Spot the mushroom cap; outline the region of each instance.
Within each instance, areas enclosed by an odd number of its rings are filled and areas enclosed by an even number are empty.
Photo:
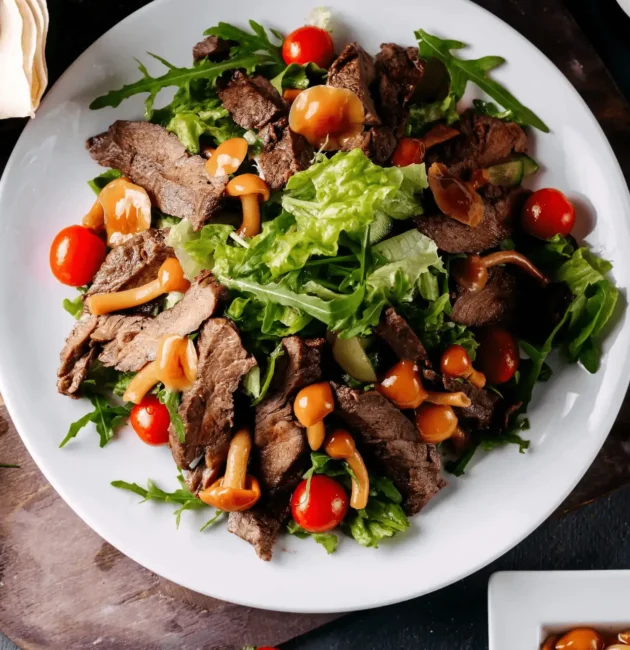
[[[239,197],[248,195],[257,194],[262,197],[263,202],[269,201],[270,193],[268,185],[258,176],[254,174],[248,173],[237,176],[230,181],[226,188],[227,195],[233,197]]]
[[[297,395],[294,402],[294,413],[299,422],[305,427],[310,427],[320,422],[328,415],[334,411],[334,399],[329,382],[319,382],[308,386],[302,389]]]
[[[345,429],[336,429],[327,438],[324,449],[329,456],[334,459],[346,459],[353,455],[356,450],[356,446],[353,438]]]
[[[236,137],[227,140],[220,144],[212,154],[210,158],[205,164],[206,171],[211,176],[218,176],[229,175],[236,172],[247,156],[248,150],[248,142],[244,138]]]
[[[225,512],[238,512],[247,510],[254,506],[260,498],[261,492],[259,481],[253,475],[247,475],[246,480],[246,486],[244,489],[227,487],[223,486],[223,478],[221,478],[208,488],[199,492],[199,498],[205,503]]]

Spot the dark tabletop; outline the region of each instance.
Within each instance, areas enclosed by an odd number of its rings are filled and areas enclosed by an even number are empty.
[[[497,570],[630,569],[630,490],[626,488],[566,516],[551,518],[520,545],[485,569],[458,583],[431,595],[391,607],[350,615],[284,646],[283,650],[398,650],[412,648],[419,650],[482,650],[487,647],[487,584],[490,574]],[[134,10],[145,4],[147,0],[48,0],[51,22],[47,55],[51,84],[75,58],[101,34]],[[618,7],[615,0],[566,0],[566,4],[609,69],[623,93],[630,99],[630,20]],[[2,170],[24,124],[24,120],[0,120],[0,171]],[[72,29],[72,39],[63,25],[81,25],[83,29]],[[352,589],[351,584],[339,588]],[[5,648],[0,637],[0,648]],[[452,523],[457,532],[457,522]]]

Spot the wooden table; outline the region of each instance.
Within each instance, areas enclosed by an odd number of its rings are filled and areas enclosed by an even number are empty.
[[[119,650],[194,649],[220,650],[237,649],[247,644],[276,645],[319,626],[336,617],[281,614],[232,605],[193,593],[157,576],[126,558],[89,529],[65,504],[40,473],[23,446],[0,399],[0,460],[20,464],[20,469],[0,469],[0,628],[23,649],[79,649],[96,647]],[[626,175],[630,179],[630,111],[600,60],[559,0],[478,0],[482,4],[524,33],[555,62],[588,102],[609,137]],[[600,455],[578,487],[557,512],[558,516],[630,482],[630,401],[627,397],[617,421]]]

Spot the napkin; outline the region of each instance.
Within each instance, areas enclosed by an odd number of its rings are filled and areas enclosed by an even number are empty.
[[[14,117],[34,116],[48,82],[48,75],[45,58],[45,48],[49,17],[46,0],[0,0],[0,78],[1,82],[0,103],[0,119]]]

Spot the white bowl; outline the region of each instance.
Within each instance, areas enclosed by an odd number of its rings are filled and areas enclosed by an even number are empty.
[[[542,642],[551,634],[564,632],[576,627],[591,627],[601,631],[614,632],[630,629],[630,571],[609,571],[523,572],[499,572],[490,577],[488,595],[489,623],[489,650],[538,650]]]

